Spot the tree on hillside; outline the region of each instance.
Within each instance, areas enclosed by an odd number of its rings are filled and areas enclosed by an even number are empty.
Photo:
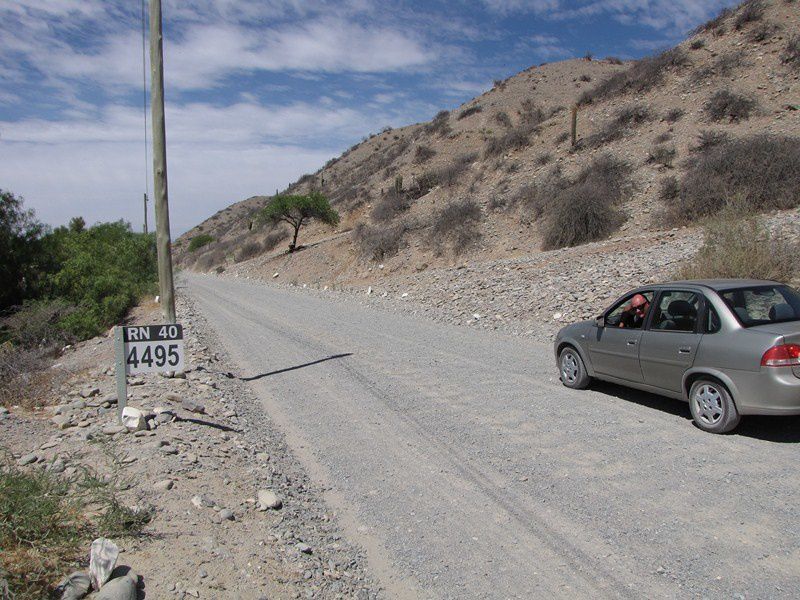
[[[330,205],[327,199],[320,192],[312,192],[307,195],[276,195],[259,214],[259,220],[272,223],[285,222],[292,226],[294,230],[293,239],[288,251],[293,252],[297,247],[297,240],[299,231],[302,226],[312,219],[317,219],[326,224],[333,226],[339,224],[339,215]]]
[[[36,219],[33,211],[23,209],[23,199],[14,196],[11,192],[0,190],[0,283],[0,310],[19,304],[32,295],[39,273],[39,263],[41,259],[41,237],[46,231],[46,227]]]

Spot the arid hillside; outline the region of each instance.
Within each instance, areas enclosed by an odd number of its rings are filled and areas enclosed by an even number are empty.
[[[800,6],[791,0],[751,0],[702,26],[677,47],[635,62],[593,57],[535,66],[507,79],[453,111],[439,113],[432,121],[376,133],[288,187],[289,193],[323,192],[343,217],[337,229],[313,224],[301,232],[302,250],[287,255],[289,230],[260,225],[255,215],[270,197],[257,196],[229,206],[176,240],[176,254],[182,267],[203,271],[231,270],[264,277],[280,273],[281,281],[319,286],[364,286],[456,266],[536,257],[543,252],[641,235],[647,245],[677,228],[692,228],[732,203],[746,204],[748,213],[791,209],[800,204]],[[572,106],[577,107],[577,139],[571,143]]]

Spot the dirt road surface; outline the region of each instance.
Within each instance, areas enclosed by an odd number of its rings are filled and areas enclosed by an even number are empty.
[[[585,393],[568,390],[557,381],[551,345],[485,331],[447,326],[304,292],[251,282],[187,274],[184,285],[210,323],[272,418],[285,430],[288,442],[339,514],[351,539],[367,550],[371,568],[390,598],[437,598],[650,597],[769,598],[796,597],[800,574],[800,419],[746,418],[736,435],[712,436],[693,428],[686,404],[610,385],[597,385]]]

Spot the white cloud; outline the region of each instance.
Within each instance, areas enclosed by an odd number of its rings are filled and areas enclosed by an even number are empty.
[[[512,13],[527,12],[534,12],[538,13],[555,10],[560,7],[560,0],[481,0],[488,10],[504,15]]]

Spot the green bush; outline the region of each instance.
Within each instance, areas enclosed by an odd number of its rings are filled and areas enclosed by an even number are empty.
[[[44,260],[41,244],[41,239],[46,230],[45,226],[36,220],[33,211],[23,209],[23,200],[10,192],[0,190],[0,311],[21,303],[25,300],[36,296],[38,289],[38,283]]]
[[[193,237],[190,241],[188,247],[189,252],[193,252],[209,244],[215,240],[210,234],[200,234]]]
[[[157,278],[155,244],[155,236],[133,233],[128,223],[103,223],[76,233],[60,227],[44,240],[57,266],[46,278],[49,297],[65,299],[77,308],[60,322],[63,328],[80,339],[94,336],[115,323],[119,323],[128,311],[138,302],[142,295],[154,292]]]

